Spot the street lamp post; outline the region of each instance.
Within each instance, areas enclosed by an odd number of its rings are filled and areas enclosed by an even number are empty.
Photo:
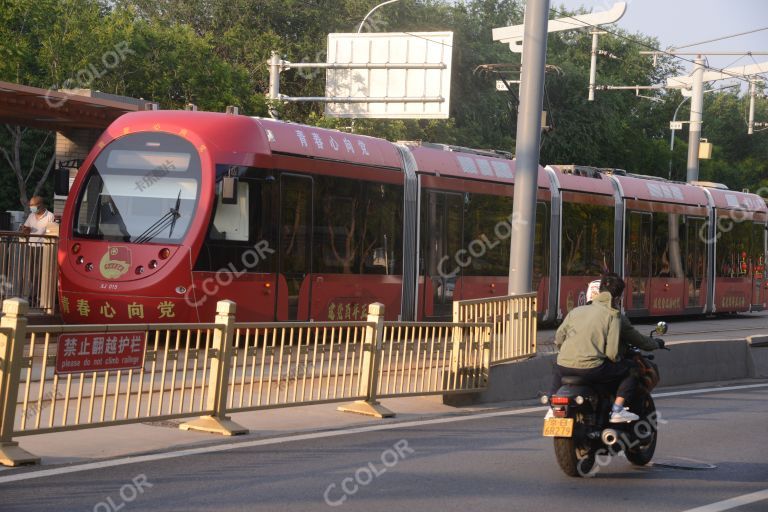
[[[669,178],[671,181],[672,175],[673,153],[674,149],[675,133],[675,128],[671,128],[670,147],[669,170]],[[690,99],[690,96],[683,99],[677,107],[674,113],[672,123],[676,122],[677,115],[679,110],[686,101]]]
[[[385,5],[398,1],[400,0],[388,0],[386,1],[381,3],[372,8],[365,16],[361,22],[358,28],[357,33],[361,33],[363,27],[366,21],[371,14],[379,8]]]
[[[671,128],[670,147],[669,172],[669,179],[671,179],[672,171],[672,153],[674,149],[675,133],[675,128]],[[677,115],[679,110],[685,102],[691,98],[691,95],[683,99],[677,107],[674,113],[672,121],[673,123],[676,122]],[[737,84],[725,86],[717,89],[710,89],[703,91],[703,95],[704,94],[712,92],[717,92],[722,90],[740,86]]]

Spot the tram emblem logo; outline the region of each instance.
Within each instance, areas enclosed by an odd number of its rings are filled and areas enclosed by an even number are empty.
[[[107,279],[116,279],[125,274],[130,269],[131,261],[130,250],[126,247],[109,247],[107,251],[101,259],[99,268],[103,277]]]

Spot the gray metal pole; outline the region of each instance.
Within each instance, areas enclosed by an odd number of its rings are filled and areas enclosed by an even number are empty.
[[[590,73],[589,90],[588,101],[594,101],[596,80],[597,51],[598,47],[598,31],[592,31],[592,43],[591,60]]]
[[[699,176],[699,149],[702,126],[703,98],[703,83],[704,61],[700,54],[695,60],[693,80],[690,118],[688,155],[687,166],[687,182],[697,181]]]
[[[508,290],[508,294],[521,294],[531,292],[532,285],[538,169],[540,152],[541,118],[548,26],[549,0],[528,0],[525,11],[521,82],[520,87],[520,103],[517,126],[515,179]]]
[[[750,100],[749,113],[748,130],[748,134],[751,135],[754,133],[754,118],[755,106],[756,84],[756,80],[751,78],[750,83]]]
[[[270,72],[269,99],[275,100],[279,99],[280,89],[280,72],[281,60],[277,52],[273,51],[269,60]]]

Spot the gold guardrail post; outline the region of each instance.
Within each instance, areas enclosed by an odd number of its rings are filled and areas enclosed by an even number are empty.
[[[12,441],[12,435],[14,427],[17,399],[26,335],[28,303],[22,299],[15,298],[3,301],[3,311],[4,315],[0,321],[0,327],[11,330],[10,334],[0,334],[0,414],[0,464],[7,466],[15,466],[25,464],[38,464],[40,459],[19,447],[17,443]]]
[[[232,421],[226,414],[226,405],[235,329],[235,319],[236,305],[233,301],[224,300],[217,302],[217,314],[215,318],[215,324],[224,326],[215,328],[212,348],[215,352],[216,356],[211,359],[211,370],[207,392],[207,408],[214,413],[209,416],[202,416],[195,420],[181,424],[179,428],[183,430],[196,430],[227,435],[236,435],[248,433],[248,429]]]
[[[533,354],[537,354],[537,298],[538,297],[534,296],[529,299],[529,307],[531,322],[530,326],[531,346],[531,350]]]
[[[490,379],[490,369],[492,358],[492,337],[494,332],[493,323],[489,326],[480,327],[482,333],[485,335],[481,336],[482,356],[482,377],[481,387],[488,387]]]
[[[384,328],[384,305],[379,303],[369,304],[367,322],[372,325],[366,326],[358,394],[366,396],[366,400],[359,400],[350,404],[339,406],[338,411],[357,413],[381,418],[386,417],[392,417],[396,414],[381,405],[376,399],[379,373],[379,365],[382,349],[382,343]]]
[[[58,263],[57,258],[57,239],[53,237],[46,237],[41,248],[40,274],[39,285],[39,307],[44,310],[46,314],[51,315],[55,314],[55,309],[57,278]]]
[[[452,329],[452,344],[450,373],[444,377],[447,379],[444,386],[447,390],[459,389],[461,385],[462,377],[461,373],[462,369],[462,344],[464,336],[464,330],[460,324],[463,322],[475,322],[476,318],[462,318],[461,311],[461,304],[457,301],[453,301],[453,323],[456,324]]]

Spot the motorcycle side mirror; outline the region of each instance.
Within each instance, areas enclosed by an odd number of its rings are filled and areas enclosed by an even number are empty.
[[[668,332],[668,326],[666,322],[662,321],[658,322],[655,329],[655,333],[662,335]]]

